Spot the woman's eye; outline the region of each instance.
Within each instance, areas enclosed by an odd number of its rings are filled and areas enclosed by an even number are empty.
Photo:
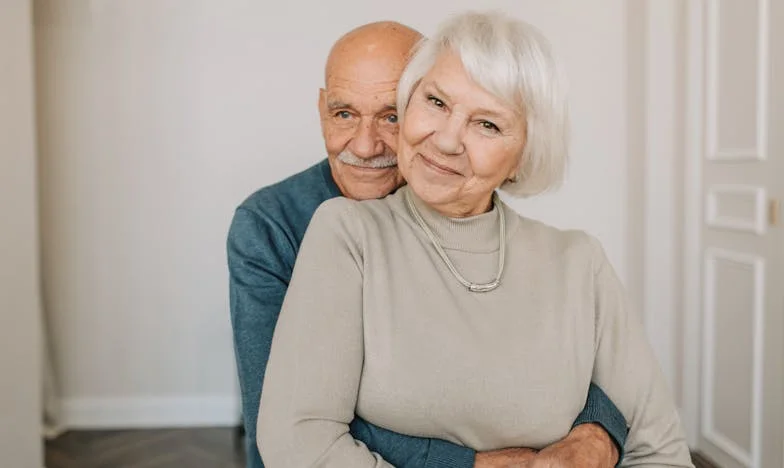
[[[486,121],[481,121],[481,126],[485,129],[495,132],[499,132],[500,131],[498,127],[494,124],[492,122]]]
[[[429,97],[428,95],[428,100],[436,106],[440,108],[442,108],[446,105],[441,100],[431,95]]]

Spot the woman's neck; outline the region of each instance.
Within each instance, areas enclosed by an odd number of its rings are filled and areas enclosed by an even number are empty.
[[[463,202],[458,202],[443,204],[430,204],[425,202],[429,207],[445,217],[452,218],[467,218],[489,212],[493,209],[493,193],[476,202],[471,201]]]

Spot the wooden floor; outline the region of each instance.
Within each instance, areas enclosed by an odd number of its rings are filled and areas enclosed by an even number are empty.
[[[244,468],[244,454],[240,437],[236,430],[228,428],[201,428],[193,429],[125,431],[70,431],[46,443],[46,468]],[[694,460],[696,468],[717,468],[702,457],[695,453]]]
[[[696,468],[718,468],[718,467],[702,455],[698,453],[693,453],[692,456],[693,462]]]
[[[236,430],[228,428],[200,428],[198,429],[99,431],[70,431],[46,443],[46,468],[244,468],[244,451]]]

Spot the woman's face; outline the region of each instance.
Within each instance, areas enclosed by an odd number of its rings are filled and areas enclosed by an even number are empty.
[[[403,120],[398,151],[399,170],[413,191],[427,204],[443,214],[452,217],[464,217],[483,213],[489,209],[493,192],[507,179],[514,177],[519,166],[526,139],[526,119],[513,104],[504,102],[478,85],[468,76],[459,58],[451,53],[443,53],[413,92]]]

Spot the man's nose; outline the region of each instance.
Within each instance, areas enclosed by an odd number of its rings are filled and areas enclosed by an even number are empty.
[[[357,157],[364,158],[370,158],[382,154],[384,150],[384,144],[380,137],[375,124],[372,120],[365,121],[364,118],[358,128],[350,146],[351,150]]]

